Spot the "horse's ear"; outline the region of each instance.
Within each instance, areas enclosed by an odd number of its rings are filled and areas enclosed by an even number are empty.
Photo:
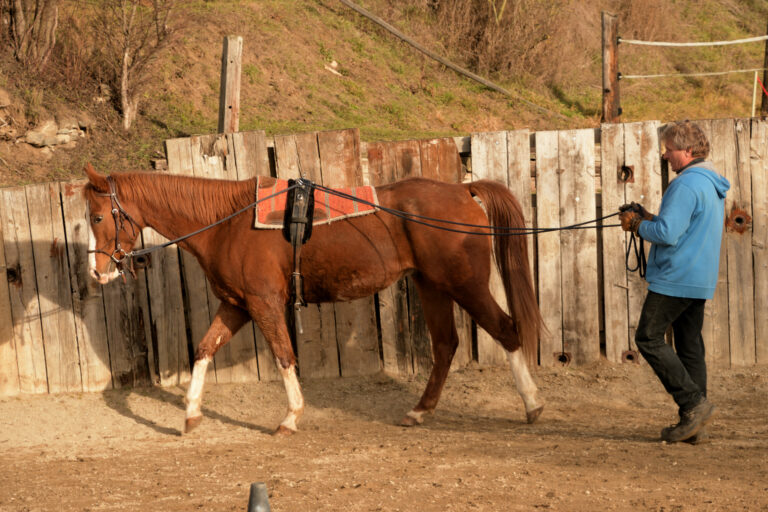
[[[97,172],[89,162],[84,169],[90,183],[93,187],[96,190],[103,193],[107,193],[109,188],[107,180],[105,176]]]

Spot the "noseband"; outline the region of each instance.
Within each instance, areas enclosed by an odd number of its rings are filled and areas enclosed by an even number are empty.
[[[100,249],[88,250],[88,253],[100,253],[108,256],[119,272],[121,276],[125,279],[125,271],[124,264],[127,257],[129,263],[128,270],[134,278],[136,276],[133,263],[134,251],[128,252],[123,249],[119,239],[119,234],[126,224],[126,219],[131,227],[133,237],[135,237],[137,233],[138,224],[122,206],[117,196],[115,180],[109,175],[106,179],[109,185],[110,193],[96,193],[97,196],[110,198],[112,208],[111,211],[115,226],[115,246],[112,253]]]

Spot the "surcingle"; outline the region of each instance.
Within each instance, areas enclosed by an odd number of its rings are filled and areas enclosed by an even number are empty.
[[[374,187],[368,186],[347,188],[337,188],[333,189],[347,195],[365,201],[365,203],[332,194],[323,190],[314,189],[314,207],[312,217],[312,225],[320,225],[352,217],[374,213],[377,209],[370,204],[379,205]],[[287,199],[287,193],[280,193],[289,187],[288,180],[259,176],[256,191],[256,200],[272,196],[268,199],[258,203],[254,224],[254,228],[267,229],[283,229]]]

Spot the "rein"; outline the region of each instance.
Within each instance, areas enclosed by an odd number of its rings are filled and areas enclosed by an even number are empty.
[[[621,226],[617,224],[587,226],[618,215],[618,212],[591,220],[556,228],[522,228],[480,225],[427,217],[382,206],[312,182],[301,177],[287,188],[253,202],[226,217],[195,231],[156,246],[135,251],[126,252],[122,247],[119,240],[119,234],[127,219],[135,236],[138,224],[122,206],[118,198],[114,179],[109,175],[107,179],[111,192],[96,194],[102,197],[110,197],[115,225],[115,250],[111,253],[98,249],[88,251],[88,253],[107,254],[125,280],[123,265],[127,257],[130,262],[129,271],[135,277],[133,259],[142,257],[196,235],[223,223],[252,208],[262,202],[294,189],[310,185],[318,190],[367,205],[410,222],[445,231],[471,235],[494,236],[513,236],[582,229],[598,229]],[[627,270],[631,272],[639,271],[641,278],[645,276],[646,261],[644,247],[644,241],[641,237],[638,245],[633,232],[625,256]],[[630,251],[634,249],[636,264],[634,268],[630,268],[629,263]],[[460,228],[486,229],[488,232],[478,232]],[[460,227],[453,228],[445,225]]]
[[[101,249],[88,250],[87,253],[100,253],[109,256],[125,281],[125,272],[123,265],[127,257],[130,264],[128,269],[134,278],[135,272],[133,262],[134,258],[141,258],[151,253],[177,243],[221,224],[252,208],[262,202],[299,187],[298,183],[278,192],[262,198],[211,224],[190,233],[156,246],[135,251],[126,252],[122,247],[119,240],[119,233],[123,228],[126,220],[130,223],[134,236],[139,225],[122,206],[118,198],[114,179],[108,175],[107,180],[110,187],[110,193],[96,193],[101,197],[110,197],[112,208],[111,212],[115,223],[115,249],[111,254]]]

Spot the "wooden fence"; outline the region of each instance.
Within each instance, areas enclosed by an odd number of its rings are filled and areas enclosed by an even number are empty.
[[[81,194],[84,180],[0,189],[0,266],[8,277],[0,282],[0,394],[91,391],[132,386],[185,384],[189,378],[191,357],[218,305],[195,259],[173,247],[152,254],[151,263],[133,279],[100,287],[87,276],[87,210]],[[658,122],[603,125],[601,129],[531,132],[525,130],[478,133],[466,138],[360,143],[357,129],[270,137],[260,131],[167,140],[168,172],[214,178],[245,179],[260,174],[292,179],[300,174],[327,186],[386,183],[409,176],[426,176],[450,182],[486,178],[504,181],[522,202],[530,226],[559,227],[592,220],[630,200],[643,203],[650,211],[658,210],[663,190],[670,178],[659,157]],[[539,365],[585,364],[604,357],[613,362],[637,360],[633,338],[645,290],[644,282],[625,268],[626,236],[618,227],[547,232],[531,238],[530,251],[541,309],[550,334],[540,341]],[[726,214],[731,220],[724,235],[717,297],[707,303],[704,333],[708,362],[715,366],[744,366],[768,363],[768,317],[764,313],[768,305],[768,189],[768,123],[755,119],[699,120],[712,142],[712,160],[733,185],[726,200]],[[385,371],[401,375],[425,374],[431,367],[430,343],[412,282],[406,277],[375,296],[347,303],[311,305],[302,313],[305,332],[295,340],[302,377],[351,376]],[[258,329],[250,324],[217,354],[208,379],[219,383],[278,379],[272,357]],[[456,313],[461,342],[453,367],[460,368],[475,359],[482,365],[505,364],[504,352],[457,307]],[[165,241],[156,232],[146,229],[141,240],[145,248]],[[490,282],[497,297],[503,296],[498,274]]]

